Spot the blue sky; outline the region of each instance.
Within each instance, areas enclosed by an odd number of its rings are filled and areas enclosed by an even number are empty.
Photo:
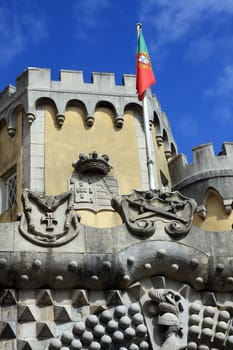
[[[59,80],[59,69],[83,70],[86,82],[90,82],[91,72],[115,72],[116,82],[120,84],[123,73],[135,74],[136,32],[136,23],[140,21],[143,25],[143,32],[150,54],[157,83],[152,90],[157,96],[170,121],[173,133],[177,143],[179,153],[185,153],[191,161],[191,148],[204,143],[213,142],[216,155],[221,149],[223,141],[233,141],[233,0],[65,0],[50,1],[46,0],[1,0],[0,5],[0,92],[9,84],[15,85],[15,79],[28,67],[51,68],[52,79]]]

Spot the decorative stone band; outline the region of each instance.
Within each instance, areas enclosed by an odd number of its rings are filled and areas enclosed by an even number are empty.
[[[181,350],[208,349],[233,350],[233,330],[232,293],[195,292],[189,285],[173,281],[161,276],[151,278],[144,278],[132,286],[123,290],[118,289],[97,291],[80,289],[17,289],[1,289],[0,304],[1,319],[0,324],[0,342],[2,348],[15,350],[36,349],[56,350],[71,349],[104,349],[115,350],[119,349],[140,350]]]
[[[42,246],[38,249],[37,245],[22,236],[18,231],[19,223],[1,224],[0,279],[0,287],[9,288],[13,285],[17,288],[42,288],[45,284],[49,288],[90,288],[95,290],[121,288],[125,288],[132,285],[142,278],[163,275],[176,281],[181,281],[190,285],[196,290],[233,291],[233,283],[232,266],[233,258],[231,249],[233,242],[232,231],[217,234],[192,228],[187,236],[181,240],[173,241],[165,232],[164,223],[158,223],[155,234],[149,238],[143,239],[132,236],[124,225],[108,229],[98,229],[80,225],[79,234],[69,243],[60,247],[48,247]],[[225,256],[222,252],[221,246],[225,246]],[[216,247],[213,253],[213,241]]]

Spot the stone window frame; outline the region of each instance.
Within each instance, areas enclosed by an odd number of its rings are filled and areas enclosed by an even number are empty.
[[[2,175],[0,179],[1,185],[1,203],[0,208],[2,213],[12,207],[16,203],[17,199],[17,176],[16,167],[12,167],[14,168],[9,169],[6,173]]]

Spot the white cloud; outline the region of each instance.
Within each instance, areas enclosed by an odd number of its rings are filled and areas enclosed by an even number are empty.
[[[184,57],[189,60],[195,63],[202,62],[208,59],[213,53],[215,49],[215,45],[214,41],[210,38],[202,36],[197,38],[191,42],[186,51],[184,54]]]
[[[218,76],[215,85],[207,90],[206,89],[205,95],[209,97],[218,97],[232,100],[233,92],[233,64],[230,64],[226,65],[223,72],[218,72]]]
[[[233,103],[232,99],[233,93],[233,64],[227,64],[222,72],[218,72],[218,76],[217,76],[215,84],[205,91],[205,97],[210,98],[214,101],[212,115],[213,113],[213,119],[220,127],[224,127],[225,132],[227,132],[226,125],[228,125],[228,127],[233,124]]]
[[[73,12],[73,16],[76,22],[76,29],[77,27],[76,35],[81,39],[86,39],[84,40],[90,39],[92,34],[88,31],[93,30],[98,26],[102,26],[105,22],[105,16],[101,16],[104,14],[104,10],[110,5],[110,0],[76,0],[73,5],[74,10]]]
[[[0,61],[0,65],[4,65],[13,59],[18,55],[29,47],[29,45],[39,42],[47,36],[45,18],[41,15],[40,11],[36,8],[30,2],[26,2],[22,1],[17,6],[17,2],[13,1],[12,2],[0,3],[0,53],[1,57]]]
[[[168,0],[149,0],[141,2],[141,21],[145,23],[149,23],[155,30],[157,38],[157,47],[161,48],[176,41],[184,38],[188,35],[198,32],[198,28],[201,22],[205,20],[207,21],[212,18],[216,20],[220,21],[223,14],[225,19],[233,16],[233,0],[178,0],[174,1]]]
[[[199,125],[197,120],[191,114],[187,113],[183,114],[184,115],[179,116],[179,123],[174,126],[174,129],[177,135],[178,135],[181,137],[187,138],[195,136],[199,134],[200,130],[200,125]]]

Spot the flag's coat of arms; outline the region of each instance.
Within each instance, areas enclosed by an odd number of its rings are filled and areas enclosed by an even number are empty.
[[[141,30],[140,31],[138,38],[137,50],[136,63],[136,87],[138,95],[138,100],[143,100],[144,94],[147,88],[148,88],[153,84],[157,81],[156,80],[153,72],[150,58],[148,50]]]

